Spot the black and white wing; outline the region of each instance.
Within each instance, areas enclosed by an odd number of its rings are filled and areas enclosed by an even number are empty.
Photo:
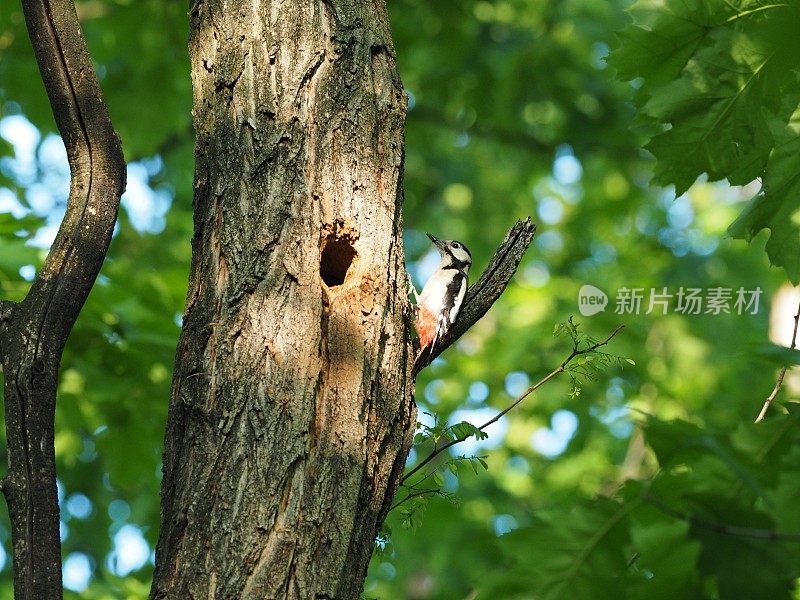
[[[467,288],[467,277],[462,271],[457,271],[455,275],[451,280],[446,287],[442,309],[438,317],[436,333],[431,346],[432,353],[439,338],[444,335],[455,321],[461,307]]]

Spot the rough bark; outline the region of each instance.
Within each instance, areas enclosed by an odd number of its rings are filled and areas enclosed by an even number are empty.
[[[415,421],[411,377],[413,361],[401,233],[403,127],[406,101],[397,73],[384,1],[355,0],[206,0],[192,4],[190,41],[196,134],[195,231],[189,293],[176,361],[165,445],[161,532],[151,598],[328,598],[358,598],[376,535],[400,480]]]
[[[4,371],[4,397],[9,469],[1,485],[9,507],[12,532],[15,598],[20,599],[56,599],[62,597],[59,525],[54,448],[54,412],[61,355],[68,336],[102,265],[110,240],[125,179],[125,167],[119,140],[113,129],[72,4],[69,0],[22,0],[23,7],[31,40],[57,124],[64,140],[71,170],[71,184],[66,214],[51,249],[26,298],[17,305],[6,302],[0,303],[0,358]]]

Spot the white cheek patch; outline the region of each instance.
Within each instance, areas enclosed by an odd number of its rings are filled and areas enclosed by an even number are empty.
[[[462,248],[454,248],[452,251],[453,256],[460,262],[471,263],[471,259],[469,254]]]

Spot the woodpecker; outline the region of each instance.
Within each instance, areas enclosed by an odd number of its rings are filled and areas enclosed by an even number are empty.
[[[441,261],[438,268],[427,281],[417,298],[416,315],[416,327],[420,342],[420,355],[428,349],[431,353],[436,343],[455,321],[464,298],[468,282],[468,270],[472,263],[471,255],[467,247],[457,241],[443,241],[428,233],[426,234],[441,253]]]

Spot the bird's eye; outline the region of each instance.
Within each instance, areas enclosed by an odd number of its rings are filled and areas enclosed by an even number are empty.
[[[453,247],[457,249],[460,248],[460,244],[456,242],[454,244],[453,242]]]

